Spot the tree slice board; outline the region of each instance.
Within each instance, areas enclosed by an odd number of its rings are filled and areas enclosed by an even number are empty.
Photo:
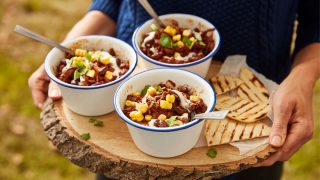
[[[88,122],[91,117],[82,116],[72,112],[65,106],[62,100],[54,102],[48,99],[44,110],[41,114],[41,121],[46,135],[63,155],[74,163],[95,173],[101,173],[111,178],[122,179],[148,179],[152,178],[179,179],[219,178],[248,168],[270,156],[276,150],[268,145],[263,145],[243,155],[239,155],[238,149],[230,145],[221,145],[213,147],[217,150],[217,157],[212,159],[206,155],[209,147],[202,147],[194,148],[185,154],[172,158],[156,158],[143,153],[136,147],[131,138],[126,125],[114,112],[96,118],[104,122],[104,127],[97,127]],[[221,63],[214,62],[207,77],[211,77],[217,73]],[[79,137],[84,133],[90,133],[91,137],[87,142]]]

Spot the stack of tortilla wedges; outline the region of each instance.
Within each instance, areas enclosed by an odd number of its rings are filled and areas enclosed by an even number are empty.
[[[225,75],[221,76],[212,77],[211,81],[217,96],[215,110],[230,110],[225,120],[218,121],[214,120],[207,120],[205,134],[208,146],[224,144],[256,138],[269,136],[271,128],[259,120],[267,118],[269,107],[269,94],[266,88],[250,70],[246,68],[242,68],[240,71],[240,78]],[[236,95],[231,96],[232,93]]]

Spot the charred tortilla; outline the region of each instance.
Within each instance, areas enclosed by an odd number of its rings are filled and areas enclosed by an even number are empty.
[[[261,122],[257,122],[248,124],[249,123],[243,123],[227,118],[224,120],[219,121],[211,120],[207,120],[206,124],[205,135],[208,146],[224,144],[251,139],[260,137],[264,137],[269,136],[271,131],[271,127],[270,127],[265,124]]]
[[[267,104],[260,104],[244,99],[242,99],[238,97],[232,97],[224,95],[217,96],[217,100],[215,108],[218,110],[230,110],[230,111],[227,116],[228,117],[234,120],[236,120],[245,123],[251,123],[257,121],[266,117],[269,109],[269,105]]]
[[[269,104],[269,94],[267,90],[263,84],[250,70],[246,68],[242,68],[240,71],[240,78],[244,83],[239,86],[237,93],[240,98],[249,100],[253,102],[264,104]]]
[[[217,76],[212,78],[211,77],[211,82],[217,95],[220,95],[230,91],[237,88],[238,87],[244,82],[238,78],[230,76]]]

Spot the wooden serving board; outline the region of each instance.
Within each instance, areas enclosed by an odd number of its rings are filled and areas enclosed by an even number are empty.
[[[188,152],[180,156],[172,158],[156,158],[145,154],[136,147],[131,138],[126,125],[122,120],[118,118],[115,112],[95,118],[104,121],[104,127],[97,127],[87,121],[91,118],[82,116],[72,112],[66,108],[62,100],[54,102],[48,99],[44,110],[41,114],[41,121],[45,132],[49,139],[63,155],[74,163],[95,173],[100,173],[112,178],[123,179],[148,179],[152,178],[181,179],[218,178],[254,166],[252,165],[263,160],[270,156],[275,150],[268,145],[263,145],[248,153],[240,156],[238,149],[230,145],[221,145],[213,147],[217,150],[217,157],[212,159],[206,155],[209,147],[202,147],[194,148]],[[211,77],[217,73],[222,63],[214,62],[207,77]],[[91,137],[87,142],[79,137],[84,133],[90,133]]]

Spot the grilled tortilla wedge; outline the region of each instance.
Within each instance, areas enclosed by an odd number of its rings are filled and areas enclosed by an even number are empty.
[[[240,78],[244,83],[239,86],[237,93],[240,98],[245,99],[261,104],[269,104],[269,94],[267,90],[263,84],[250,70],[246,68],[242,68],[240,71]]]
[[[240,141],[257,138],[260,137],[264,137],[269,136],[271,131],[271,127],[270,127],[265,124],[261,122],[247,123],[243,123],[227,118],[224,120],[219,121],[207,120],[206,124],[205,135],[208,146],[218,145],[223,144],[227,144],[227,143]]]
[[[216,106],[214,107],[218,110],[230,110],[230,112],[226,116],[232,119],[244,123],[250,123],[255,122],[266,117],[269,109],[269,105],[267,104],[260,104],[244,99],[242,99],[238,97],[232,97],[224,95],[221,95],[217,97]]]
[[[220,95],[230,91],[237,88],[238,87],[244,82],[238,78],[230,76],[216,76],[211,78],[211,82],[217,95]]]

